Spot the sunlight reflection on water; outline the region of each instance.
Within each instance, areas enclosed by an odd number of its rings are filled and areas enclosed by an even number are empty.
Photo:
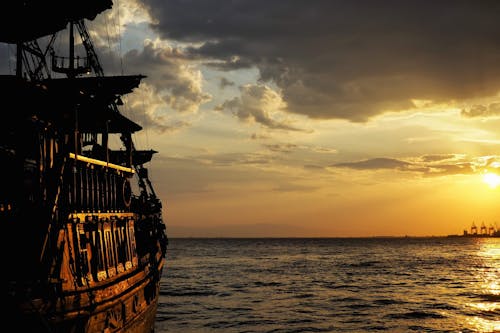
[[[500,332],[500,260],[500,248],[497,242],[485,240],[477,253],[477,257],[481,261],[480,265],[477,269],[477,274],[476,279],[479,285],[478,290],[481,296],[481,302],[475,302],[467,303],[468,307],[475,312],[480,312],[483,316],[478,316],[470,317],[466,319],[468,326],[473,327],[479,332]]]
[[[468,321],[468,326],[474,327],[475,328],[475,332],[488,333],[496,333],[500,331],[500,322],[496,321],[490,321],[480,317],[475,316],[477,317],[469,318]]]

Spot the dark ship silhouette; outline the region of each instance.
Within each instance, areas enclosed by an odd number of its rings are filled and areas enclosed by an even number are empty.
[[[119,106],[123,95],[131,93],[146,76],[138,75],[105,76],[86,27],[85,20],[94,20],[97,15],[113,6],[111,0],[90,0],[70,3],[60,0],[24,0],[3,2],[0,23],[0,41],[16,47],[16,75],[0,75],[0,89],[3,102],[2,120],[0,124],[0,161],[4,178],[0,191],[0,220],[2,231],[3,325],[13,331],[30,332],[153,332],[154,328],[160,281],[167,249],[167,239],[161,204],[154,191],[145,166],[157,151],[151,150],[136,150],[131,135],[143,128],[120,113]],[[68,55],[64,57],[57,55],[53,46],[57,33],[69,29]],[[113,150],[107,144],[114,135],[123,147]],[[83,49],[85,54],[76,54],[77,47]]]

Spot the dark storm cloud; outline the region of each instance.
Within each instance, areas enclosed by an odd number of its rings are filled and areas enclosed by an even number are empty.
[[[440,102],[494,94],[500,90],[500,51],[500,1],[469,1],[451,0],[429,1],[385,0],[379,1],[339,0],[221,0],[215,1],[193,0],[143,0],[155,22],[153,26],[162,37],[184,42],[197,42],[188,51],[191,55],[226,70],[255,66],[259,69],[262,80],[274,82],[281,89],[289,111],[319,118],[343,118],[355,121],[363,121],[386,110],[397,110],[413,107],[412,99],[424,99]]]

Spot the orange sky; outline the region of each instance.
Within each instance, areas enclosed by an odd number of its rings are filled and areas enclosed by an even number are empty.
[[[437,177],[424,179],[415,175],[403,175],[393,171],[346,172],[303,175],[299,181],[310,185],[279,190],[279,182],[288,180],[286,173],[275,173],[275,177],[266,181],[252,182],[253,176],[270,171],[246,170],[250,178],[235,179],[233,183],[219,184],[198,193],[171,194],[161,186],[160,192],[166,200],[166,214],[172,234],[182,236],[236,236],[240,237],[305,236],[350,236],[411,235],[417,236],[459,234],[474,221],[479,226],[481,222],[490,223],[498,220],[498,206],[499,188],[493,189],[483,183],[479,175]],[[155,172],[155,179],[162,178],[159,174]],[[170,170],[175,175],[175,167]]]

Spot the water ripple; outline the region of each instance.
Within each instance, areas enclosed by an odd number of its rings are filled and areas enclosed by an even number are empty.
[[[500,239],[438,238],[343,239],[171,239],[164,273],[162,277],[155,333],[182,332],[188,333],[209,332],[237,333],[252,332],[288,333],[303,332],[454,332],[500,332]]]

